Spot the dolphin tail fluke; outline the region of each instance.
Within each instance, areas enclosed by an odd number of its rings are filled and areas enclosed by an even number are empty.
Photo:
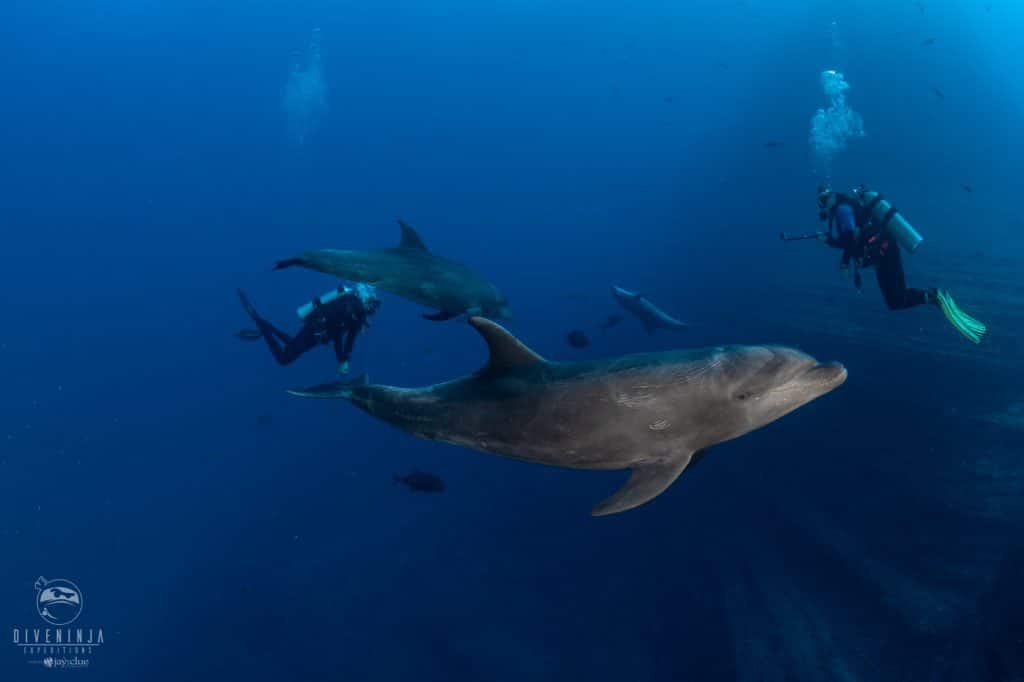
[[[674,458],[666,461],[642,463],[632,469],[632,473],[626,484],[613,495],[602,502],[592,510],[592,515],[597,516],[609,515],[628,510],[641,505],[659,495],[671,485],[693,459],[694,453],[686,453],[685,456]]]
[[[288,258],[276,262],[273,267],[274,270],[279,270],[297,266],[304,266],[306,261],[302,258]]]
[[[358,377],[349,381],[342,381],[322,384],[303,389],[287,389],[289,394],[301,397],[323,399],[346,399],[351,397],[352,391],[355,387],[366,385],[368,382],[367,375],[364,373]]]

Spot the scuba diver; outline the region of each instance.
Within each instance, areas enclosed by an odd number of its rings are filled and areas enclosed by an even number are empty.
[[[819,238],[829,246],[843,250],[840,265],[842,274],[847,275],[852,267],[854,284],[859,291],[861,287],[860,269],[874,267],[880,290],[890,310],[900,310],[924,304],[939,306],[948,320],[958,331],[974,343],[980,343],[987,330],[986,326],[960,309],[947,291],[934,288],[924,289],[906,287],[900,246],[912,254],[924,239],[899,212],[880,194],[861,185],[850,195],[837,192],[826,186],[818,187],[817,202],[820,220],[828,222],[828,232],[820,233]]]
[[[349,361],[355,340],[359,333],[370,326],[370,317],[376,313],[380,305],[380,300],[373,286],[357,283],[354,288],[341,286],[318,297],[298,308],[297,313],[304,325],[293,338],[278,329],[257,312],[245,293],[239,289],[237,293],[244,309],[257,326],[258,330],[244,330],[238,333],[239,338],[250,340],[263,339],[279,364],[288,365],[310,350],[319,345],[333,344],[340,374],[348,371]]]

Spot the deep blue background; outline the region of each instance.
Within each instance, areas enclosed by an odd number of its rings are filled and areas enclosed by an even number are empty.
[[[1020,432],[951,416],[1019,401],[1019,365],[977,367],[936,354],[886,351],[809,333],[780,337],[787,281],[835,277],[834,253],[777,243],[777,231],[815,229],[808,121],[823,101],[817,74],[841,67],[868,133],[835,163],[838,186],[868,182],[901,199],[938,253],[969,249],[1021,258],[1019,201],[1024,85],[1017,68],[1024,11],[1013,2],[537,2],[56,2],[37,0],[0,7],[0,213],[5,258],[0,278],[0,625],[35,625],[32,584],[38,575],[77,580],[88,601],[81,622],[105,627],[107,642],[84,677],[97,680],[284,679],[1022,679],[1021,526]],[[311,272],[269,272],[273,260],[312,247],[371,248],[396,242],[399,215],[418,227],[431,250],[469,263],[500,285],[515,308],[514,332],[549,358],[591,357],[690,345],[782,341],[851,367],[847,386],[764,430],[722,447],[655,502],[622,516],[591,520],[586,511],[618,486],[620,475],[544,469],[409,438],[341,403],[311,403],[286,396],[283,388],[321,382],[334,371],[327,351],[280,370],[262,347],[231,336],[245,322],[233,290],[244,286],[267,316],[289,326],[296,306],[335,283]],[[353,364],[379,382],[416,386],[471,371],[485,360],[482,345],[465,324],[428,324],[413,305],[388,296],[374,326],[359,342]],[[287,143],[282,98],[291,53],[305,49],[314,26],[322,30],[329,113],[319,136],[301,149]],[[695,326],[684,336],[648,336],[629,323],[602,335],[594,328],[613,309],[608,284],[640,289]],[[391,473],[415,468],[443,475],[449,492],[424,498],[392,485]],[[0,680],[30,679],[43,672],[25,663],[7,635],[0,656]],[[936,313],[912,310],[901,322],[952,335]],[[595,343],[580,353],[563,342],[574,326],[590,330]],[[1019,326],[994,332],[1010,346]],[[1017,290],[991,292],[993,308]]]

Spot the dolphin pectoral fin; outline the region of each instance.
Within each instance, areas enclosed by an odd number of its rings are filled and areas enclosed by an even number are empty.
[[[697,451],[691,455],[688,467],[692,467],[694,466],[705,457],[708,451],[708,447]]]
[[[327,383],[303,389],[287,389],[289,394],[301,397],[323,399],[345,399],[350,397],[352,392],[353,387],[364,385],[368,383],[367,375],[364,373],[352,380]]]
[[[657,325],[651,322],[645,322],[644,324],[646,331],[649,335],[653,335],[657,329]]]
[[[626,484],[613,495],[600,503],[592,511],[592,516],[602,516],[618,513],[642,505],[660,494],[670,486],[695,457],[694,453],[686,453],[685,456],[675,458],[665,461],[643,463],[633,468],[632,473]]]
[[[427,252],[428,250],[423,241],[415,229],[410,226],[403,219],[397,220],[401,230],[401,238],[398,248],[418,250]]]
[[[445,321],[455,317],[459,314],[442,310],[435,313],[425,313],[421,316],[425,319],[433,321]]]

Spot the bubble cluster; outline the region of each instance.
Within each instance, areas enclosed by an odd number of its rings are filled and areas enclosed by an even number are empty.
[[[283,103],[287,120],[288,136],[293,144],[301,146],[309,142],[319,129],[327,111],[326,85],[321,61],[320,32],[317,28],[313,33],[308,51],[307,62],[303,68],[297,55],[293,60],[291,71],[285,89]]]
[[[843,74],[834,70],[827,70],[821,73],[821,86],[829,102],[828,109],[818,109],[812,118],[810,129],[810,141],[816,163],[827,178],[831,175],[831,167],[834,156],[845,149],[850,139],[864,136],[863,120],[859,113],[850,108],[846,101],[846,92],[851,87],[845,80]]]

